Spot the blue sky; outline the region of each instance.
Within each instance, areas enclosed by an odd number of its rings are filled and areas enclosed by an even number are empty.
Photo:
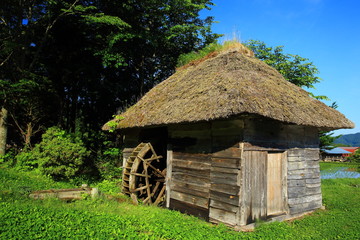
[[[315,95],[327,95],[331,100],[324,102],[328,105],[336,101],[339,106],[338,110],[356,124],[355,129],[337,130],[335,134],[347,134],[360,132],[360,12],[360,0],[354,0],[245,0],[214,0],[215,6],[209,11],[203,11],[202,15],[215,16],[215,22],[212,29],[216,33],[225,34],[225,39],[231,39],[235,37],[243,41],[251,39],[260,40],[271,46],[284,46],[284,53],[296,54],[309,59],[320,70],[319,77],[323,80],[315,85],[316,89],[310,89]]]

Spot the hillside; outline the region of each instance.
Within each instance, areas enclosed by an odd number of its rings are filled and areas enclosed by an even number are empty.
[[[345,144],[351,146],[356,147],[360,146],[360,131],[359,133],[351,134],[347,134],[342,136],[334,141],[334,143],[338,143]]]

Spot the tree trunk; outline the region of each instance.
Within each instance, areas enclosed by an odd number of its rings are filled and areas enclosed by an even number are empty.
[[[31,122],[27,124],[27,129],[24,136],[25,146],[27,148],[31,148],[31,138],[33,135],[33,127]]]
[[[7,122],[8,111],[3,107],[1,107],[0,118],[0,156],[4,156],[5,154],[6,145],[7,139]]]

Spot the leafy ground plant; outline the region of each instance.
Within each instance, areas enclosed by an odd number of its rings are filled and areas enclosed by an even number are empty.
[[[303,218],[290,222],[278,222],[267,224],[261,224],[251,233],[235,232],[223,225],[216,226],[194,217],[182,214],[178,212],[151,206],[135,206],[126,201],[119,202],[114,200],[104,199],[91,200],[91,199],[67,203],[54,199],[39,201],[28,199],[22,187],[27,186],[31,189],[49,187],[66,187],[60,183],[55,183],[50,179],[31,173],[27,175],[8,169],[0,168],[0,239],[115,239],[360,239],[360,179],[331,179],[323,180],[323,200],[326,210],[321,210]]]

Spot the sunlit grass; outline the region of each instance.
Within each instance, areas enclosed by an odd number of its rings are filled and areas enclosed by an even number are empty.
[[[42,189],[72,187],[77,187],[67,183],[58,183],[34,173],[22,173],[7,169],[0,169],[0,239],[360,239],[360,179],[332,179],[322,180],[323,202],[326,208],[303,218],[289,222],[278,222],[267,224],[262,223],[258,225],[255,231],[250,233],[236,232],[223,225],[216,226],[192,216],[185,215],[178,212],[151,206],[133,206],[125,196],[120,202],[115,199],[111,200],[106,198],[82,200],[68,203],[55,199],[50,199],[42,201],[32,200],[27,197],[29,191]]]

